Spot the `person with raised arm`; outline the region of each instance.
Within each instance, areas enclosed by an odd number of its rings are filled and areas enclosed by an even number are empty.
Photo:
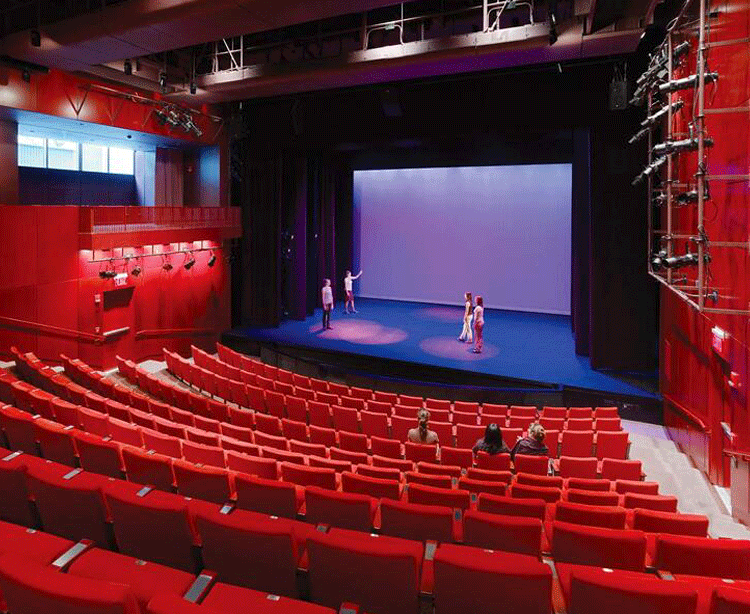
[[[345,313],[350,314],[349,305],[351,305],[351,313],[358,313],[354,306],[353,281],[359,278],[362,274],[361,270],[356,276],[352,276],[351,270],[347,270],[344,280],[344,285],[346,294]]]

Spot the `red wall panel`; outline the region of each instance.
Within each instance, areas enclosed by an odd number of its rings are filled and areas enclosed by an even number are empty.
[[[209,251],[194,252],[196,263],[189,271],[184,268],[184,254],[168,255],[174,269],[165,272],[161,251],[198,249],[200,244],[170,244],[143,249],[127,248],[102,253],[78,249],[78,208],[53,206],[0,206],[0,357],[8,358],[11,344],[25,351],[36,351],[43,360],[59,361],[59,353],[80,358],[98,368],[114,367],[116,353],[139,360],[161,356],[163,346],[188,354],[190,343],[209,348],[230,324],[229,270],[221,245],[213,243],[217,258],[213,267],[208,267]],[[128,276],[128,287],[118,290],[113,279],[101,279],[99,271],[113,267],[116,272],[131,271],[137,262],[143,270],[140,276]],[[99,336],[105,332],[128,326],[128,331],[102,340]],[[122,254],[145,254],[127,262]]]
[[[736,435],[735,445],[750,447],[750,422],[748,418],[748,318],[743,315],[699,313],[665,288],[661,296],[661,386],[665,401],[665,423],[673,437],[714,482],[726,485],[729,480],[728,465],[723,450],[733,444],[724,434],[722,423],[726,423]],[[710,242],[747,242],[750,236],[748,190],[748,146],[750,142],[750,45],[746,39],[750,30],[750,3],[746,0],[731,0],[721,5],[718,17],[711,18],[708,39],[708,68],[719,73],[719,84],[706,86],[706,133],[715,142],[706,152],[710,195],[705,207],[704,226]],[[710,244],[712,285],[708,290],[717,290],[720,297],[715,307],[742,310],[750,309],[749,248],[725,247]],[[695,206],[688,206],[675,211],[673,233],[694,235],[698,224]],[[698,161],[694,153],[677,158],[678,181],[692,186]],[[687,134],[694,94],[688,90],[674,94],[686,103],[675,122],[674,130]],[[712,348],[712,330],[716,325],[729,333],[724,352],[719,356]],[[691,52],[680,72],[680,76],[694,75],[696,39],[691,37]],[[740,387],[732,387],[728,381],[734,372]],[[690,282],[696,273],[686,270]],[[731,180],[718,176],[735,175]],[[681,244],[676,251],[684,252]]]

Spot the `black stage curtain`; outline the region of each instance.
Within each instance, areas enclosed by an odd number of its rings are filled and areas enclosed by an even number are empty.
[[[235,153],[240,161],[236,170],[235,185],[239,186],[239,193],[232,196],[241,203],[243,211],[242,269],[241,294],[242,324],[246,326],[277,326],[284,318],[303,319],[321,305],[320,291],[324,278],[330,277],[337,302],[343,298],[343,276],[346,269],[351,267],[352,241],[352,204],[353,174],[348,161],[340,157],[276,152],[260,155],[247,142],[236,144]]]

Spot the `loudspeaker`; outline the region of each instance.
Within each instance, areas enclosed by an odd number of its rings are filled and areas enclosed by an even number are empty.
[[[613,111],[618,110],[625,110],[628,105],[628,81],[624,79],[622,80],[614,80],[610,83],[609,96],[609,109]]]

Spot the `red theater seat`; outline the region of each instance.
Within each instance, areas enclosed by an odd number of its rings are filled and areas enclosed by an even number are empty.
[[[570,489],[574,489],[601,492],[606,492],[612,490],[612,481],[607,479],[591,479],[574,477],[566,479],[566,487]]]
[[[627,514],[625,509],[615,506],[611,507],[591,505],[561,501],[555,504],[555,519],[562,522],[581,525],[614,529],[625,529],[626,525]]]
[[[215,583],[203,602],[201,607],[209,610],[207,614],[215,613],[234,614],[336,614],[337,610],[324,607],[307,602],[290,599],[285,597],[223,583]],[[186,611],[182,614],[192,614]],[[168,614],[178,614],[176,611]],[[166,614],[162,612],[158,614]]]
[[[478,480],[464,476],[459,479],[457,488],[467,490],[475,496],[482,493],[488,493],[503,496],[506,494],[506,484],[502,482],[491,480]]]
[[[319,467],[332,469],[338,473],[345,471],[353,471],[353,466],[352,462],[344,460],[336,460],[312,455],[308,457],[308,462],[311,467]]]
[[[72,471],[59,465],[54,466],[30,465],[27,471],[27,479],[29,491],[34,498],[43,528],[47,532],[76,541],[89,538],[102,548],[109,548],[112,544],[101,487],[107,479],[77,470]]]
[[[280,468],[282,479],[288,482],[301,486],[316,486],[332,490],[336,490],[337,486],[336,479],[336,473],[333,469],[304,466],[285,462],[281,462]]]
[[[68,427],[64,427],[55,422],[41,418],[34,422],[35,435],[43,458],[72,467],[77,466],[77,453],[72,435],[72,430]]]
[[[509,471],[496,471],[480,469],[478,468],[471,467],[467,469],[466,476],[471,479],[485,481],[501,482],[505,484],[511,484],[514,475]]]
[[[668,495],[647,495],[635,493],[626,493],[623,497],[623,507],[633,509],[637,508],[668,512],[677,512],[677,497]]]
[[[307,543],[309,562],[308,575],[311,601],[328,607],[337,608],[344,602],[356,603],[366,612],[374,614],[413,614],[418,611],[421,565],[423,554],[423,544],[414,541],[336,529],[332,529],[328,534],[316,533],[310,536]]]
[[[657,614],[696,614],[697,593],[688,583],[678,582],[667,582],[642,574],[634,575],[624,574],[608,569],[580,569],[572,572],[570,582],[570,594],[568,611],[577,614],[598,614],[602,612],[609,614],[632,614],[636,612],[645,612]]]
[[[342,490],[345,492],[364,494],[368,495],[377,499],[383,498],[399,500],[401,495],[401,485],[399,481],[372,477],[364,475],[347,472],[341,473]]]
[[[122,456],[126,473],[129,481],[152,486],[167,492],[171,492],[174,486],[174,477],[172,467],[172,459],[166,456],[148,453],[136,448],[126,446],[122,447]]]
[[[560,451],[560,456],[577,457],[591,457],[593,449],[594,432],[590,430],[584,431],[578,431],[566,430],[562,432]]]
[[[514,553],[490,552],[465,546],[440,545],[434,560],[435,584],[434,588],[435,610],[442,614],[465,614],[469,612],[522,612],[526,614],[547,614],[551,611],[552,575],[550,568],[533,557]]]
[[[92,548],[74,559],[67,572],[70,576],[128,585],[144,612],[151,599],[155,596],[164,594],[180,596],[187,592],[195,578],[191,573],[124,555],[96,548]]]
[[[615,506],[619,506],[619,495],[615,492],[605,492],[574,489],[567,489],[566,494],[567,500],[574,503],[578,503],[588,505]]]
[[[454,521],[453,510],[448,507],[436,505],[426,505],[383,499],[380,506],[381,518],[381,534],[408,539],[423,541],[431,540],[441,542],[454,542],[458,537],[457,531],[458,527]]]
[[[196,518],[197,530],[201,537],[204,567],[216,573],[223,581],[245,587],[291,597],[299,597],[296,576],[299,554],[290,523],[284,519],[276,519],[238,510],[228,514],[198,514]]]
[[[399,440],[378,437],[373,435],[370,439],[371,450],[373,455],[395,459],[399,459],[403,458],[402,445]]]
[[[368,452],[368,441],[366,435],[352,432],[340,431],[339,434],[339,440],[340,450],[365,454]]]
[[[557,562],[566,562],[574,564],[607,567],[637,571],[645,571],[646,541],[645,535],[642,531],[608,529],[554,521],[552,528],[552,557]]]
[[[479,439],[483,438],[485,430],[484,426],[464,424],[458,423],[460,424],[456,424],[456,447],[472,449],[477,441]]]
[[[750,614],[750,591],[726,586],[718,586],[712,595],[710,614]]]
[[[453,466],[447,463],[440,464],[427,462],[419,462],[417,465],[417,470],[421,473],[426,473],[436,475],[445,475],[457,478],[461,477],[462,473],[462,470],[460,466]],[[441,447],[441,454],[443,450]]]
[[[125,472],[119,446],[115,442],[105,441],[101,437],[74,430],[73,435],[80,465],[84,470],[115,478],[121,478]]]
[[[363,433],[369,436],[375,436],[383,438],[388,438],[389,436],[388,416],[384,413],[377,413],[373,411],[360,411],[361,428]],[[372,404],[371,402],[368,406]]]
[[[516,516],[508,516],[479,511],[467,510],[463,519],[463,541],[465,545],[530,555],[539,558],[542,550],[542,521],[537,518]]]
[[[351,433],[359,433],[360,431],[359,414],[357,409],[351,407],[341,406],[333,406],[331,409],[332,415],[333,427],[339,431],[345,431]],[[363,406],[364,406],[364,401],[360,401]]]
[[[421,484],[413,483],[409,485],[407,493],[407,498],[410,503],[416,503],[426,505],[439,505],[464,510],[470,507],[471,500],[470,493],[465,490],[457,490],[445,488],[439,488]]]
[[[658,534],[656,540],[654,567],[658,569],[668,571],[675,574],[686,574],[746,580],[750,579],[750,540],[719,539],[663,534]]]
[[[11,450],[16,451],[22,451],[33,455],[37,454],[36,436],[33,425],[34,419],[31,415],[27,413],[9,405],[0,406],[0,427]]]
[[[558,488],[546,487],[529,486],[517,483],[511,486],[510,491],[511,496],[515,498],[524,498],[541,499],[549,503],[554,503],[561,499],[561,489]]]
[[[514,460],[514,467],[517,473],[524,473],[544,476],[549,474],[549,458],[545,456],[537,456],[516,454]]]
[[[462,468],[467,468],[472,467],[474,460],[473,455],[470,449],[456,448],[444,445],[440,445],[440,462],[444,464],[458,466]]]
[[[621,494],[632,493],[652,495],[657,495],[659,490],[659,484],[656,482],[648,482],[637,480],[618,480],[615,481],[615,491]]]
[[[383,467],[377,467],[365,464],[358,464],[356,468],[357,474],[372,477],[390,480],[401,481],[402,477],[402,473],[399,469]]]
[[[503,453],[491,455],[483,451],[479,451],[476,456],[476,464],[478,468],[487,470],[498,471],[510,471],[510,455],[506,453]]]
[[[633,528],[639,530],[650,533],[665,533],[677,535],[701,537],[707,537],[709,525],[709,520],[707,516],[691,514],[683,514],[640,509],[635,509],[633,516]]]
[[[394,415],[390,418],[391,424],[391,438],[401,441],[406,441],[407,439],[409,430],[417,427],[416,418],[410,418]]]
[[[593,457],[588,458],[561,456],[559,460],[559,469],[558,474],[564,478],[576,477],[580,478],[593,479],[597,477],[597,459]]]
[[[538,475],[529,473],[517,472],[515,478],[516,483],[525,485],[546,487],[563,488],[564,484],[563,478],[558,476]]]
[[[368,532],[372,531],[377,505],[375,500],[370,496],[359,494],[334,491],[313,486],[308,486],[305,490],[305,522],[316,524],[322,523],[341,528]]]
[[[613,480],[623,479],[624,480],[637,481],[642,478],[642,474],[641,461],[637,460],[619,460],[606,458],[601,461],[601,474],[602,478]]]
[[[0,557],[0,589],[9,610],[15,614],[49,614],[53,611],[57,614],[139,614],[140,609],[130,588],[122,584],[87,579],[63,574],[53,568],[26,559],[22,556],[8,554]]]
[[[455,401],[453,405],[454,411],[457,412],[471,413],[475,415],[479,413],[479,409],[480,407],[478,402],[462,401]]]
[[[537,518],[544,521],[546,517],[546,503],[543,499],[537,498],[515,498],[507,496],[499,496],[488,494],[480,494],[478,498],[477,507],[479,511],[512,516],[523,516]]]
[[[188,441],[183,441],[182,445],[183,457],[186,460],[193,463],[206,465],[214,467],[224,468],[226,466],[225,453],[223,449],[217,446],[209,445],[205,445]]]
[[[232,451],[226,451],[227,468],[231,470],[272,480],[276,480],[279,476],[278,469],[278,462],[272,458],[263,458],[240,453]]]
[[[181,495],[212,502],[222,505],[230,500],[232,496],[232,488],[230,482],[228,470],[209,466],[200,467],[186,461],[176,460],[173,463],[173,469],[176,481],[177,490]]]
[[[613,432],[601,430],[597,432],[596,441],[596,457],[601,460],[606,459],[627,460],[630,445],[628,432],[622,431]]]
[[[27,457],[20,453],[12,453],[2,449],[0,463],[0,519],[28,527],[33,527],[37,526],[37,520],[31,506],[26,477],[27,467]],[[3,548],[0,544],[0,553]]]
[[[453,487],[452,478],[448,475],[423,474],[423,473],[412,471],[404,472],[404,479],[409,484],[415,483],[418,484],[423,484],[440,488],[449,489]]]
[[[176,459],[182,458],[182,441],[177,437],[160,433],[149,429],[144,429],[142,433],[145,450],[152,450],[157,453]]]
[[[192,530],[188,512],[187,502],[181,497],[151,490],[144,497],[137,493],[126,492],[119,488],[108,486],[105,490],[105,497],[112,516],[115,538],[120,553],[184,570],[193,573],[197,570],[193,547],[197,539]]]
[[[251,511],[293,519],[296,518],[301,502],[294,484],[273,479],[267,479],[249,475],[237,474],[235,478],[235,488],[238,508]]]

